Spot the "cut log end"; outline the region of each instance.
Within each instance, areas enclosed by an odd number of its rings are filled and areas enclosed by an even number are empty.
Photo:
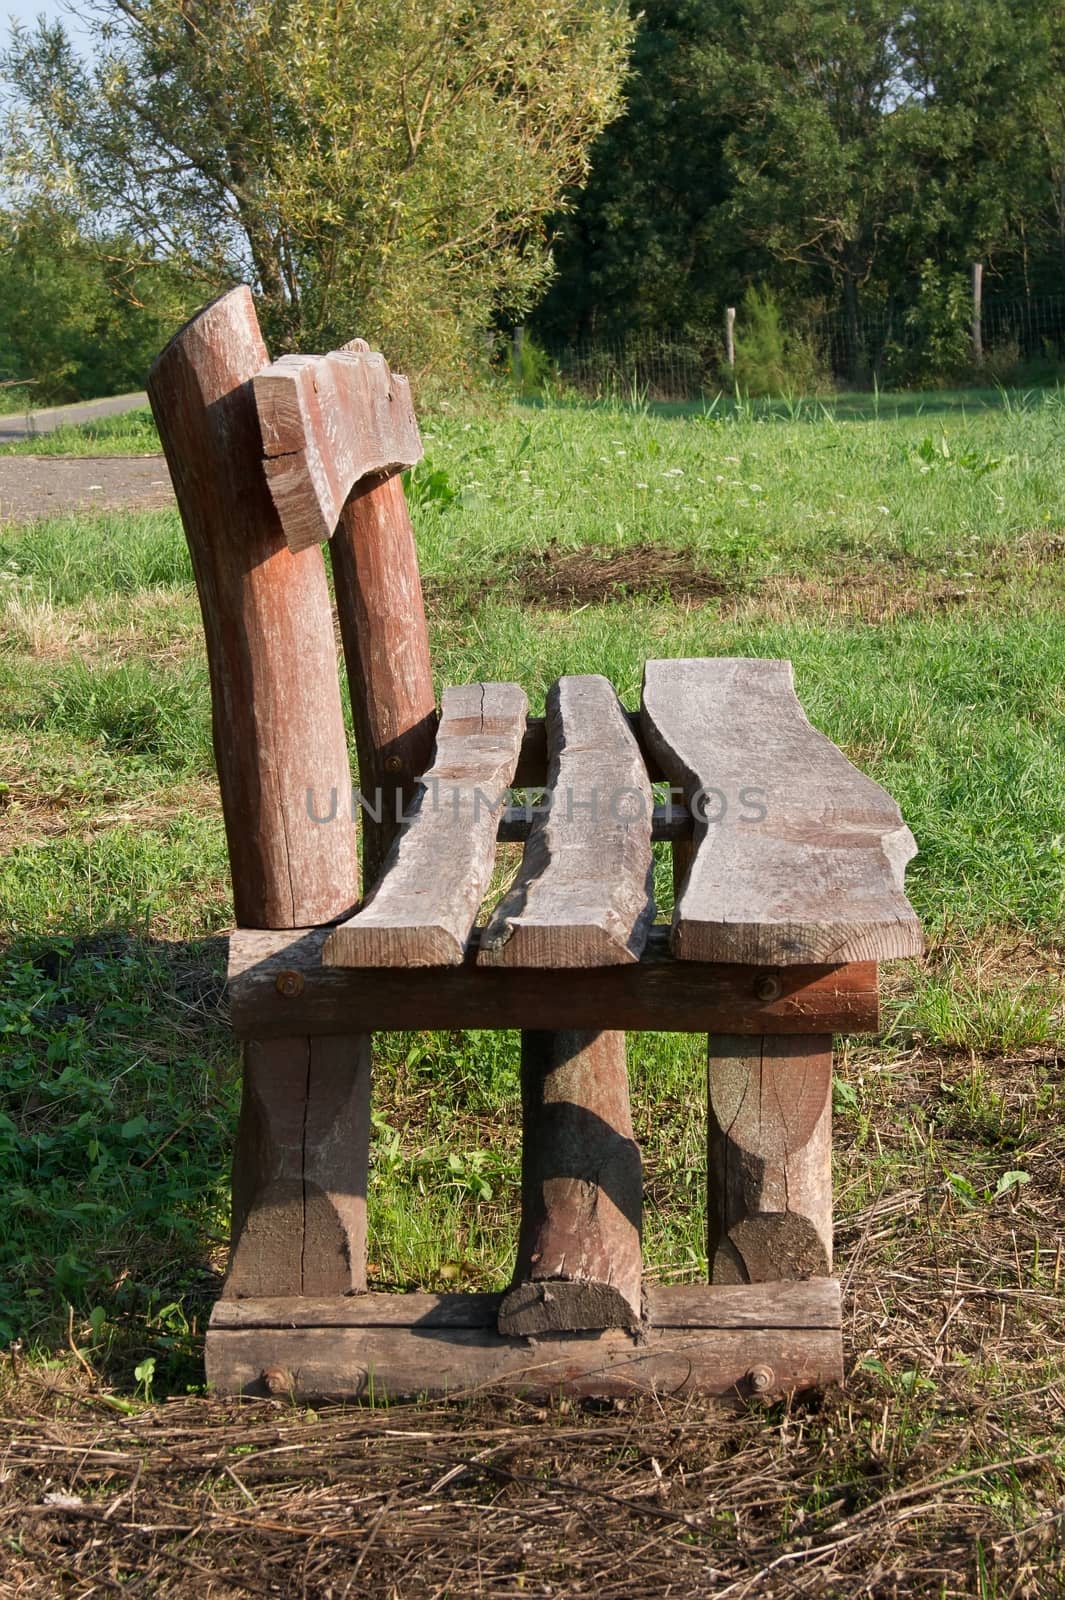
[[[831,1259],[816,1225],[808,1218],[791,1213],[767,1213],[743,1219],[730,1229],[727,1238],[718,1243],[711,1265],[711,1278],[714,1283],[736,1284],[827,1277],[832,1271]]]
[[[477,961],[480,965],[520,968],[568,969],[591,969],[637,963],[639,954],[626,939],[624,932],[613,938],[609,930],[598,924],[533,923],[513,919],[507,922],[492,924],[490,933],[479,942]],[[640,934],[646,933],[641,923]]]
[[[770,921],[750,923],[705,920],[687,915],[682,900],[675,909],[672,934],[672,951],[678,959],[695,962],[725,962],[764,967],[772,966],[847,965],[923,955],[925,944],[920,924],[913,913],[877,922],[774,923]]]
[[[640,1311],[614,1285],[590,1281],[576,1282],[558,1279],[528,1281],[517,1285],[503,1296],[498,1313],[498,1330],[501,1335],[531,1337],[544,1334],[612,1329],[637,1330],[641,1323]]]
[[[372,923],[341,924],[327,937],[322,954],[323,965],[333,967],[378,968],[415,968],[454,967],[462,964],[466,953],[465,946],[450,929],[434,924],[381,928]]]

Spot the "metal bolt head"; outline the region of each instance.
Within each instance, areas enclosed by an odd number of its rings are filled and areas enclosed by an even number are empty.
[[[403,765],[402,759],[397,756],[387,757],[384,763],[385,770],[393,774],[399,773],[402,769]]]
[[[753,988],[756,998],[763,1001],[770,1001],[779,997],[782,991],[782,985],[780,977],[774,973],[767,972],[758,975],[754,982]]]
[[[764,1394],[772,1390],[775,1384],[775,1375],[772,1368],[765,1365],[759,1365],[752,1368],[747,1375],[747,1381],[752,1391],[757,1394]]]
[[[291,998],[300,995],[304,988],[305,981],[303,975],[297,971],[287,970],[279,973],[274,981],[276,990],[282,997]]]

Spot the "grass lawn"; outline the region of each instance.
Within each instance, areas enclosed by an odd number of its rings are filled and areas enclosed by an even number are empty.
[[[329,1534],[317,1587],[298,1588],[314,1519],[270,1454],[283,1447],[337,1483],[375,1482],[360,1529],[385,1516],[353,1593],[623,1595],[678,1594],[1019,1596],[1063,1593],[1063,1100],[1065,889],[1065,395],[844,396],[835,404],[681,408],[513,406],[485,416],[440,410],[423,424],[427,458],[410,478],[438,683],[518,678],[536,709],[559,673],[603,671],[634,704],[646,655],[788,655],[809,717],[898,799],[921,848],[907,884],[930,937],[927,958],[888,968],[885,1036],[840,1042],[835,1099],[838,1260],[846,1291],[847,1390],[802,1413],[784,1406],[729,1419],[674,1403],[604,1418],[511,1406],[309,1415],[217,1407],[209,1495],[202,1450],[173,1457],[169,1477],[202,1527],[197,1560],[235,1575],[248,1497],[264,1510],[283,1588],[216,1591],[342,1594],[357,1545]],[[27,1438],[63,1437],[55,1481],[66,1492],[81,1449],[106,1436],[113,1461],[78,1469],[83,1494],[120,1495],[139,1471],[162,1508],[162,1468],[142,1465],[164,1408],[190,1435],[208,1425],[199,1399],[201,1328],[224,1262],[228,1161],[238,1095],[236,1050],[226,1031],[222,977],[230,907],[198,610],[176,513],[82,517],[0,530],[0,1252],[7,1411],[35,1416]],[[373,1278],[380,1287],[501,1287],[512,1259],[519,1156],[516,1035],[409,1034],[377,1040],[371,1214]],[[705,1277],[704,1043],[678,1034],[630,1039],[636,1124],[646,1161],[646,1261],[659,1282]],[[152,450],[150,419],[135,412],[36,448]],[[150,1541],[157,1593],[207,1593],[165,1530]],[[56,1557],[60,1530],[16,1551],[26,1576]],[[454,1546],[455,1488],[478,1537]],[[505,1447],[506,1470],[452,1467]],[[629,1576],[604,1586],[607,1547]]]

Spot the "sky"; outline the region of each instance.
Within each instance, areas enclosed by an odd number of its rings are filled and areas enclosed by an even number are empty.
[[[12,19],[29,26],[33,25],[39,16],[43,16],[49,21],[63,20],[73,37],[77,38],[79,31],[76,17],[72,16],[70,10],[62,4],[62,0],[0,0],[0,35],[6,41]]]

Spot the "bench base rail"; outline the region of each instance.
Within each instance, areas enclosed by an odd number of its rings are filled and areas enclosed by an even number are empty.
[[[756,1395],[771,1398],[843,1381],[839,1281],[824,1278],[767,1284],[652,1287],[647,1290],[647,1320],[636,1335],[619,1330],[529,1338],[500,1336],[495,1327],[501,1296],[484,1294],[374,1294],[322,1298],[224,1299],[215,1306],[206,1340],[207,1381],[217,1393],[314,1401],[370,1401],[427,1396],[465,1397],[499,1388],[531,1398],[624,1398],[642,1394],[715,1397],[737,1403]]]

